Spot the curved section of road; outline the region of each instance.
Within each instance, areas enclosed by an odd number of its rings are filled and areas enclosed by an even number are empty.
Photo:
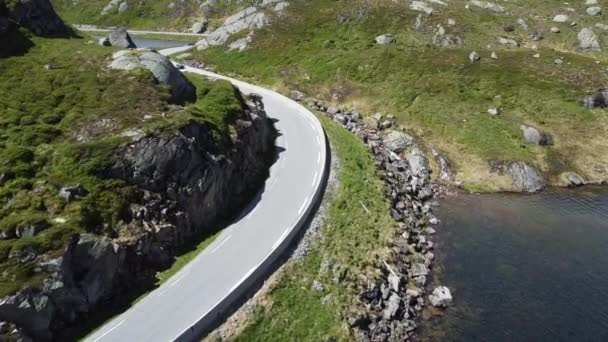
[[[296,102],[276,92],[199,69],[186,67],[184,71],[199,74],[213,78],[229,80],[244,93],[253,93],[261,95],[268,117],[275,120],[275,126],[280,134],[275,143],[279,151],[278,158],[270,170],[270,175],[256,205],[243,218],[225,229],[211,245],[178,273],[131,308],[88,337],[86,341],[129,341],[164,342],[176,340],[187,341],[196,339],[217,314],[230,305],[236,294],[246,291],[252,280],[268,270],[269,264],[286,249],[298,230],[305,222],[321,196],[326,174],[326,140],[321,124],[311,112]]]

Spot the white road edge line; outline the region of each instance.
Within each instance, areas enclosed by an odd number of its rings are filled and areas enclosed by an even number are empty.
[[[118,323],[103,334],[96,339],[92,341],[95,342],[96,342],[104,337],[117,328],[121,325],[127,320],[125,319],[124,319]]]
[[[284,240],[290,231],[291,230],[286,230],[282,235],[275,243],[272,248],[272,250],[275,250]]]
[[[318,152],[317,157],[317,163],[320,163],[321,159],[321,152]]]
[[[319,136],[316,136],[317,143],[320,145],[321,145],[321,142]]]
[[[215,247],[211,250],[210,254],[214,254],[217,250],[231,238],[232,234],[230,234],[221,242]]]
[[[311,185],[311,186],[315,186],[314,185],[316,182],[318,174],[318,172],[315,172]]]
[[[306,198],[302,204],[298,211],[298,215],[300,216],[304,210],[308,202],[309,198],[310,197],[306,197]]]

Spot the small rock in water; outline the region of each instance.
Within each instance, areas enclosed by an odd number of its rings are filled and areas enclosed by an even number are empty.
[[[436,307],[442,307],[444,308],[448,306],[452,303],[453,299],[450,291],[447,287],[443,286],[437,286],[433,291],[431,295],[429,295],[429,300],[431,304]]]
[[[560,33],[560,29],[557,27],[553,27],[549,30],[553,33]]]
[[[560,65],[564,63],[564,60],[562,58],[558,58],[554,60],[554,63]]]
[[[562,14],[558,14],[560,15],[556,15],[553,19],[554,22],[558,22],[563,23],[567,22],[570,19],[568,15]]]
[[[498,59],[498,56],[496,52],[492,52],[491,54],[491,58],[494,59]]]
[[[540,58],[540,54],[538,53],[537,53],[532,56],[535,58]]]

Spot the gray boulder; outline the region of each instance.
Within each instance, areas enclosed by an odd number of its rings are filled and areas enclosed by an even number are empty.
[[[585,183],[584,179],[581,176],[574,172],[566,172],[562,174],[562,178],[566,181],[569,187],[578,187],[584,185]]]
[[[475,51],[474,51],[470,53],[469,58],[470,62],[472,63],[479,62],[477,61],[481,60],[481,56]]]
[[[522,132],[525,141],[530,144],[540,145],[542,146],[553,145],[553,140],[551,135],[540,131],[534,127],[525,125],[521,125],[520,128]]]
[[[384,35],[377,36],[375,39],[376,43],[382,45],[392,44],[396,42],[396,41],[395,37],[391,34],[382,34]]]
[[[514,190],[522,192],[536,192],[542,190],[545,186],[545,182],[541,174],[535,167],[531,166],[526,163],[522,162],[513,162],[508,165],[507,171],[511,177],[513,182]]]
[[[130,36],[126,30],[124,29],[117,29],[119,30],[112,31],[109,36],[109,39],[112,46],[122,47],[125,48],[134,48],[136,47]]]
[[[569,21],[570,19],[570,17],[568,15],[564,14],[557,14],[553,19],[554,22],[564,23]]]
[[[608,107],[608,88],[606,89],[600,90],[598,93],[584,97],[583,101],[583,105],[588,108],[604,108]]]
[[[407,160],[413,175],[417,176],[425,180],[429,175],[428,165],[428,161],[425,155],[419,147],[413,147],[408,153],[406,157]]]
[[[389,320],[396,316],[398,311],[400,307],[401,300],[400,296],[396,293],[392,293],[388,301],[388,305],[387,306],[383,312],[383,317],[385,320]]]
[[[584,28],[577,34],[578,45],[579,49],[583,51],[590,52],[596,52],[601,51],[601,47],[599,42],[599,38],[596,35],[591,28]]]
[[[595,7],[588,7],[586,11],[589,15],[594,16],[600,15],[602,11],[601,8],[602,7],[593,6]]]
[[[207,21],[203,21],[201,22],[197,22],[192,25],[191,31],[194,33],[203,33],[207,30],[208,26],[208,22]]]
[[[402,152],[406,148],[412,144],[413,138],[409,135],[405,133],[400,131],[392,130],[384,137],[383,141],[387,148],[392,151],[397,153]]]
[[[497,41],[499,44],[513,47],[517,47],[520,45],[515,40],[503,37],[499,37],[497,40]]]
[[[131,70],[142,67],[150,71],[154,76],[158,82],[168,84],[171,88],[172,97],[174,102],[181,103],[193,100],[195,96],[195,88],[192,84],[172,63],[168,58],[154,51],[145,49],[141,49],[127,53],[122,51],[116,54],[109,68],[121,70]]]
[[[452,303],[453,299],[450,291],[447,287],[443,286],[437,286],[433,291],[431,295],[429,295],[429,300],[431,304],[435,307],[442,307],[444,308],[448,306]]]

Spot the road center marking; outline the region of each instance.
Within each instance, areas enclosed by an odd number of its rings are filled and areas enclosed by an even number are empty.
[[[218,249],[230,239],[232,235],[228,235],[227,237],[214,248],[213,249],[210,253],[210,254],[214,254]]]
[[[93,342],[96,342],[104,337],[117,328],[121,325],[127,320],[125,319],[124,319],[117,324],[111,328],[103,334],[94,340]]]

